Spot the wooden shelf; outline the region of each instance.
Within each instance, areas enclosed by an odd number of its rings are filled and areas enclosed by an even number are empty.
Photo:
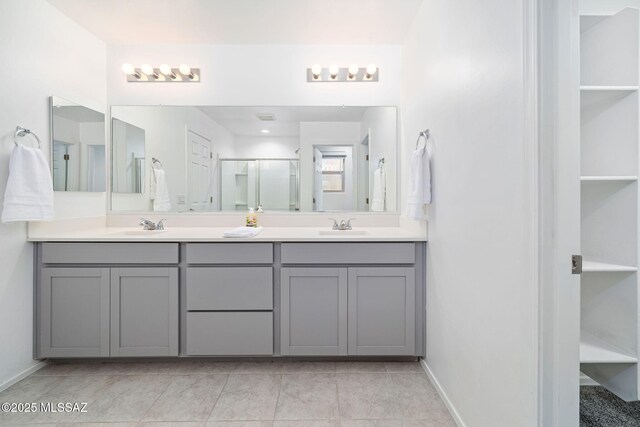
[[[628,181],[632,182],[638,180],[638,176],[581,176],[580,179],[583,182],[597,182],[618,181]]]
[[[582,332],[580,346],[580,363],[628,363],[630,364],[638,362],[638,358],[624,353],[620,350],[589,334],[583,333]]]
[[[639,271],[637,267],[607,263],[599,262],[595,261],[585,260],[583,262],[583,272],[634,272]]]

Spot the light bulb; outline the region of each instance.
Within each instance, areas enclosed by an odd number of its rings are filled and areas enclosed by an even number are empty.
[[[371,76],[376,73],[377,69],[377,66],[374,64],[369,64],[366,69],[366,72],[368,76]]]
[[[266,134],[268,134],[270,131],[267,129],[263,129],[262,128],[261,133]]]
[[[128,75],[132,75],[136,73],[134,66],[128,63],[124,63],[122,66],[122,71]]]
[[[315,64],[311,66],[311,71],[314,77],[314,78],[318,78],[321,74],[322,70],[322,68],[319,64]]]
[[[191,69],[189,65],[185,64],[180,64],[179,67],[179,71],[184,75],[190,75],[191,73]]]
[[[151,76],[155,74],[154,70],[152,66],[148,64],[142,64],[140,68],[142,72],[143,73],[148,76]]]
[[[159,68],[160,72],[165,75],[169,76],[173,74],[172,69],[168,64],[161,64]]]
[[[332,78],[335,78],[337,75],[339,71],[339,66],[335,64],[332,64],[329,68],[329,72]]]
[[[348,68],[348,70],[350,77],[354,77],[358,72],[359,70],[359,66],[356,64],[351,64]]]

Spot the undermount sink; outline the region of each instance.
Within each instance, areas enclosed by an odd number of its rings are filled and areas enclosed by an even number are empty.
[[[365,236],[370,235],[369,231],[363,230],[321,230],[317,233],[322,236]]]
[[[122,231],[111,233],[109,234],[116,235],[120,235],[139,236],[143,236],[145,235],[152,236],[163,233],[167,230],[124,230],[126,231]]]

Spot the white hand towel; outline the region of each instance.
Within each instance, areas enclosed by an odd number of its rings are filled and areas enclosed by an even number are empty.
[[[239,227],[234,229],[230,230],[224,232],[223,236],[226,238],[248,238],[257,236],[263,229],[263,227]]]
[[[170,211],[171,209],[170,195],[169,194],[165,171],[161,169],[152,168],[154,180],[151,187],[151,197],[153,200],[153,211]]]
[[[4,202],[2,214],[2,222],[27,221],[50,221],[54,219],[53,196],[53,187],[51,175],[48,163],[42,151],[38,148],[27,147],[19,144],[14,146],[9,165],[9,176],[4,197]]]
[[[386,176],[383,168],[380,167],[374,171],[373,184],[373,191],[371,207],[371,211],[378,212],[383,212],[385,209],[386,187]]]
[[[425,143],[423,147],[415,150],[411,155],[411,169],[410,186],[407,207],[407,215],[410,219],[419,220],[425,219],[425,214],[424,205],[431,203],[431,185],[430,162],[430,157]]]

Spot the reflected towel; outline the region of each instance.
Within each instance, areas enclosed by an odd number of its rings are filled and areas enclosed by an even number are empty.
[[[38,148],[27,147],[19,144],[14,146],[10,160],[9,169],[9,176],[4,197],[4,202],[2,214],[2,222],[29,221],[50,221],[54,219],[53,196],[53,187],[51,175],[48,163],[42,151]]]
[[[225,231],[223,235],[226,238],[248,238],[257,236],[263,229],[263,227],[239,227],[234,229]]]
[[[378,212],[383,212],[385,209],[386,185],[386,176],[383,168],[380,167],[374,171],[372,196],[371,211]]]
[[[161,169],[152,168],[154,178],[151,184],[150,197],[153,201],[153,211],[170,211],[171,209],[170,195],[169,194],[165,171]]]
[[[415,150],[411,155],[411,159],[410,163],[411,167],[410,186],[407,205],[407,215],[410,219],[421,220],[425,220],[425,205],[431,203],[431,185],[430,162],[430,156],[425,143],[423,147]]]

